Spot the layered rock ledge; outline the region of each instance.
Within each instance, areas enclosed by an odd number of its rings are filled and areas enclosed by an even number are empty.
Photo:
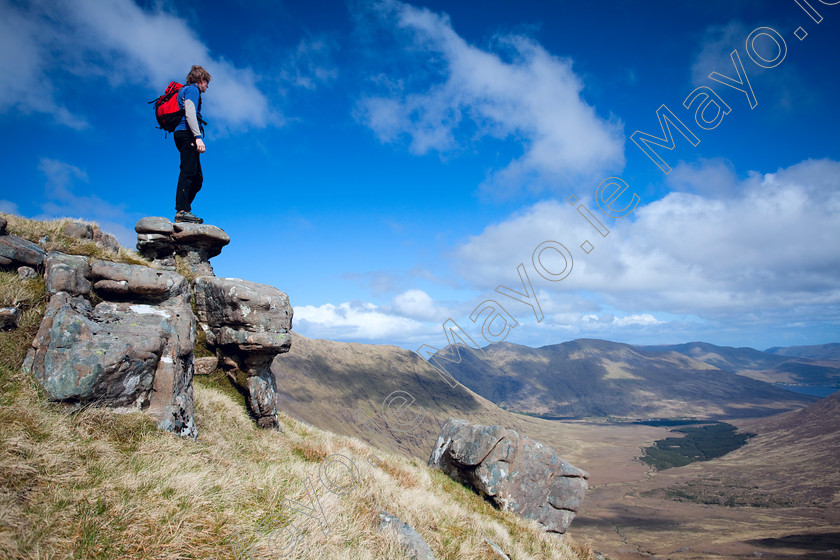
[[[145,217],[138,221],[134,228],[137,233],[137,251],[151,261],[155,267],[174,271],[176,264],[175,256],[181,257],[186,266],[197,276],[205,275],[213,277],[214,271],[208,260],[220,254],[223,247],[230,243],[230,238],[222,229],[211,225],[178,222],[174,223],[163,217]]]
[[[220,365],[247,397],[248,406],[259,427],[279,428],[275,381],[269,365],[277,355],[290,350],[293,312],[287,295],[273,287],[236,279],[215,278],[210,262],[231,240],[223,230],[211,225],[171,222],[165,218],[149,217],[137,221],[138,249],[153,265],[127,264],[50,250],[8,232],[6,219],[0,218],[0,270],[16,270],[19,278],[43,278],[49,300],[38,332],[27,353],[22,369],[38,380],[53,401],[144,411],[157,419],[159,427],[185,437],[197,438],[193,403],[194,349],[198,322],[191,306],[193,297],[209,347],[217,357],[200,359],[201,374],[210,374]],[[60,235],[92,241],[116,252],[121,248],[113,237],[86,223],[71,222],[63,226]],[[0,330],[16,329],[21,313],[16,307],[0,308]],[[177,257],[191,271],[194,284],[174,271]]]

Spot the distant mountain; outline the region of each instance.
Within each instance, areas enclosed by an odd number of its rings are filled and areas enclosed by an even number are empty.
[[[816,360],[823,360],[840,361],[840,343],[830,343],[828,344],[804,346],[776,347],[768,348],[765,352],[782,356],[808,358]]]
[[[630,418],[693,417],[705,419],[737,418],[764,416],[798,408],[817,399],[793,393],[734,373],[676,351],[657,352],[631,345],[600,340],[581,339],[556,345],[533,348],[505,342],[484,347],[480,354],[461,346],[461,362],[457,363],[440,360],[457,380],[477,393],[509,410],[551,417],[610,416]],[[728,356],[714,353],[724,361],[740,360],[742,365],[765,367],[774,365],[781,358],[755,351],[752,360],[746,352]],[[451,357],[452,347],[440,351],[438,355]]]
[[[770,383],[830,386],[840,385],[840,344],[831,344],[782,348],[776,347],[764,352],[746,347],[738,348],[718,346],[701,342],[692,342],[684,344],[670,345],[640,346],[645,351],[658,353],[677,352],[721,369]]]
[[[350,343],[311,339],[292,331],[291,351],[276,357],[271,367],[276,379],[279,408],[292,416],[318,427],[338,434],[358,437],[380,448],[388,448],[426,461],[443,424],[450,416],[482,424],[503,425],[559,449],[565,449],[574,444],[557,427],[555,422],[516,414],[506,411],[461,385],[451,387],[428,362],[415,353],[393,346]],[[413,403],[399,416],[399,405],[412,399]],[[384,414],[383,404],[390,395],[392,405]],[[421,417],[415,422],[411,420],[416,413]]]
[[[645,351],[655,353],[677,352],[726,371],[736,372],[744,370],[765,370],[776,366],[788,360],[786,357],[767,353],[748,347],[739,348],[720,346],[702,342],[689,342],[689,343],[670,345],[656,345],[638,346]]]

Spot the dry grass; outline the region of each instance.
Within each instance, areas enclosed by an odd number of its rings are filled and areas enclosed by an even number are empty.
[[[111,410],[91,408],[76,410],[46,402],[32,379],[3,365],[3,392],[10,384],[16,387],[14,399],[0,411],[0,559],[90,558],[235,559],[233,545],[242,542],[269,557],[321,559],[346,558],[355,559],[404,558],[395,539],[377,532],[379,509],[386,509],[414,527],[428,542],[439,559],[494,559],[485,538],[495,541],[514,559],[585,558],[588,553],[542,531],[535,524],[495,510],[469,490],[419,462],[375,451],[384,461],[377,467],[365,460],[373,450],[359,440],[332,435],[282,415],[283,434],[256,429],[242,402],[203,378],[195,386],[196,420],[201,433],[196,443],[157,430],[153,422],[141,413],[120,414]],[[315,495],[323,510],[327,535],[317,519],[291,509],[287,499],[307,507],[315,504]],[[284,556],[280,549],[294,530],[301,531],[296,546]],[[271,539],[281,538],[272,550]]]
[[[108,249],[89,239],[80,239],[63,234],[64,227],[71,222],[76,222],[90,225],[94,231],[101,231],[97,223],[81,219],[63,218],[46,221],[33,220],[10,214],[0,214],[8,222],[7,227],[8,232],[40,245],[46,251],[58,251],[69,254],[74,254],[129,264],[135,264],[150,266],[149,262],[141,257],[136,251],[121,247],[117,252]]]
[[[20,310],[19,327],[14,330],[0,333],[0,366],[12,370],[21,365],[29,347],[37,332],[46,307],[47,297],[43,279],[39,277],[34,279],[20,279],[16,272],[8,272],[0,271],[0,307],[16,307]],[[4,402],[9,395],[5,392],[0,392],[0,402]],[[0,375],[0,384],[5,380]]]

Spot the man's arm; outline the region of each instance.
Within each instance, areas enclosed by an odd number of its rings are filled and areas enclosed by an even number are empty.
[[[184,98],[184,107],[187,124],[196,141],[196,148],[199,153],[203,153],[206,149],[202,138],[202,135],[197,116],[196,105],[197,99],[197,88],[190,88],[196,92],[190,91],[186,91]]]

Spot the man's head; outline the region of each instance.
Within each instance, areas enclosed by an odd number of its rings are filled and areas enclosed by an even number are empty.
[[[193,84],[193,83],[204,87],[200,90],[202,91],[206,90],[207,85],[211,79],[211,75],[201,66],[197,65],[193,65],[186,79],[186,85]]]

